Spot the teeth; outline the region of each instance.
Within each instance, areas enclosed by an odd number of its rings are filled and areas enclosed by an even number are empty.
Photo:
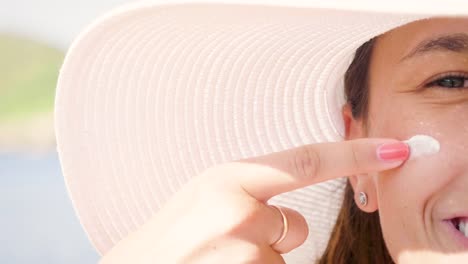
[[[458,230],[467,237],[468,237],[468,228],[466,228],[466,222],[464,220],[460,220],[458,226]]]

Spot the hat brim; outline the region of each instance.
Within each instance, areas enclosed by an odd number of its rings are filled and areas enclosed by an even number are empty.
[[[392,12],[327,9],[313,7],[205,4],[162,5],[146,3],[119,8],[97,20],[79,35],[68,52],[59,76],[55,107],[55,124],[59,155],[67,187],[80,221],[92,243],[102,255],[120,240],[140,226],[192,177],[215,164],[264,154],[310,143],[343,140],[343,131],[340,110],[344,103],[343,88],[343,75],[357,47],[371,38],[397,26],[429,16],[425,14],[399,14]],[[312,263],[324,250],[341,204],[345,177],[276,196],[270,202],[295,209],[305,216],[309,225],[309,237],[303,245],[284,256],[288,263]]]

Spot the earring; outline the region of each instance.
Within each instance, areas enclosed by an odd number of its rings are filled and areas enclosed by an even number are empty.
[[[366,206],[367,204],[367,194],[363,192],[359,192],[359,201],[362,206]]]

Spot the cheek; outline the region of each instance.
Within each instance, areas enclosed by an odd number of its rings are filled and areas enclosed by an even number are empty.
[[[448,163],[443,161],[449,159],[449,153],[445,150],[441,150],[438,154],[407,161],[399,168],[382,172],[374,177],[379,204],[379,210],[382,216],[395,219],[407,216],[411,216],[411,222],[414,222],[416,216],[421,218],[424,217],[426,207],[430,206],[431,200],[435,200],[438,193],[451,183],[463,168],[461,163],[452,162]]]
[[[394,256],[398,256],[403,251],[408,248],[438,248],[431,236],[432,231],[428,231],[434,225],[434,221],[441,221],[437,217],[440,213],[442,207],[437,204],[449,193],[454,191],[457,181],[466,169],[463,161],[459,159],[452,159],[450,148],[443,148],[438,154],[407,161],[401,167],[383,172],[374,176],[378,206],[383,235],[390,253]]]
[[[414,126],[407,126],[398,132],[394,131],[395,135],[400,132],[399,136],[385,135],[383,136],[394,137],[403,140],[415,135],[420,134],[430,135],[438,140],[440,144],[440,151],[433,155],[420,157],[415,159],[407,160],[403,165],[398,168],[380,173],[375,179],[380,202],[381,200],[383,205],[389,204],[388,208],[395,208],[401,210],[409,209],[414,214],[422,214],[425,206],[430,205],[431,199],[436,200],[438,196],[446,192],[450,192],[453,188],[445,190],[445,188],[461,178],[468,178],[468,165],[465,158],[468,157],[468,132],[456,124],[461,124],[461,121],[441,124],[441,123],[436,124],[428,120],[417,122]]]
[[[464,175],[468,177],[468,166],[465,161],[468,154],[468,121],[463,117],[468,117],[468,106],[463,107],[455,107],[436,112],[423,109],[412,108],[411,115],[406,115],[401,113],[393,113],[381,112],[373,118],[368,129],[368,137],[387,137],[405,140],[415,135],[420,134],[430,135],[439,141],[441,148],[437,154],[407,161],[398,168],[386,171],[374,176],[380,216],[382,228],[387,245],[392,255],[397,254],[406,247],[412,247],[416,246],[425,247],[429,246],[429,239],[425,230],[428,222],[433,221],[435,209],[439,200],[445,195],[453,190],[456,182]],[[405,109],[403,105],[399,109]]]

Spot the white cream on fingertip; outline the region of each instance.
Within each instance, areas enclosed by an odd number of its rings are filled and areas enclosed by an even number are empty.
[[[426,135],[416,135],[405,141],[409,146],[410,150],[410,154],[409,159],[413,159],[422,156],[427,155],[431,155],[439,152],[440,148],[440,145],[438,141],[434,138],[430,136]]]

